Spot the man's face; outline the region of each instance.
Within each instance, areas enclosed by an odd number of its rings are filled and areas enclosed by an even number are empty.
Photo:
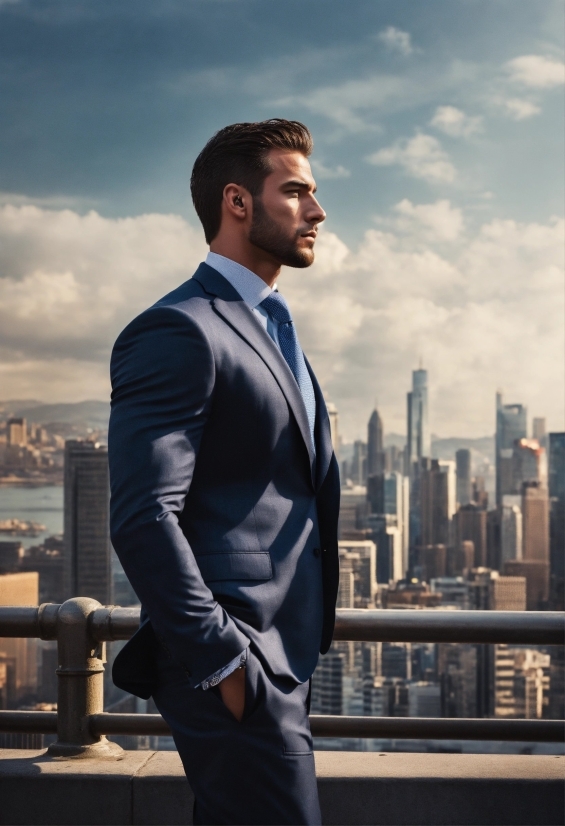
[[[253,198],[253,212],[248,241],[270,255],[277,264],[298,268],[309,267],[314,262],[314,247],[318,226],[327,217],[315,197],[316,185],[307,159],[302,153],[271,150],[268,155],[268,161],[272,171],[265,179],[261,196]]]

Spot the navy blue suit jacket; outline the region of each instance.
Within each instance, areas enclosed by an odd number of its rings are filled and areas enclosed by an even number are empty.
[[[229,282],[215,270],[203,263],[192,278],[132,321],[120,335],[113,350],[111,368],[113,391],[109,435],[112,543],[143,607],[141,628],[120,653],[114,665],[114,682],[127,690],[144,697],[150,696],[155,679],[154,655],[157,639],[183,668],[193,687],[230,661],[249,645],[272,673],[303,683],[313,674],[319,652],[328,650],[333,633],[338,582],[337,524],[339,505],[339,475],[331,443],[329,420],[321,391],[309,365],[316,396],[315,459],[306,414],[299,388],[280,351]]]

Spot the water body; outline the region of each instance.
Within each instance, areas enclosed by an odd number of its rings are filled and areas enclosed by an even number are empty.
[[[0,521],[13,518],[37,522],[45,526],[46,530],[36,537],[11,535],[0,533],[0,540],[14,540],[19,539],[25,548],[43,543],[47,536],[62,534],[63,530],[63,487],[53,485],[37,487],[0,487]]]

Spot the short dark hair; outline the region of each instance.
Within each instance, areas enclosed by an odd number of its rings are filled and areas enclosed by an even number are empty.
[[[243,186],[255,197],[261,194],[264,180],[271,171],[265,157],[272,148],[299,152],[307,157],[312,153],[313,141],[308,128],[300,122],[276,118],[266,121],[251,123],[239,123],[228,126],[217,132],[208,142],[198,156],[194,164],[191,177],[191,192],[194,205],[203,226],[207,244],[215,238],[220,228],[223,191],[227,184],[234,183]]]

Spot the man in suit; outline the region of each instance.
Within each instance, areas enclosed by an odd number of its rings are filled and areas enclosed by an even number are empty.
[[[113,389],[109,438],[112,543],[143,606],[140,629],[115,660],[114,682],[142,698],[151,696],[171,729],[195,798],[195,824],[319,824],[320,814],[308,717],[310,680],[320,652],[326,653],[332,639],[338,581],[337,524],[340,478],[331,442],[329,420],[320,387],[301,349],[288,305],[275,286],[282,265],[306,268],[313,262],[317,228],[326,216],[317,201],[309,161],[313,141],[306,127],[297,122],[278,119],[227,126],[210,140],[195,162],[191,183],[194,204],[211,250],[192,278],[137,317],[120,335],[113,350],[111,369]]]

